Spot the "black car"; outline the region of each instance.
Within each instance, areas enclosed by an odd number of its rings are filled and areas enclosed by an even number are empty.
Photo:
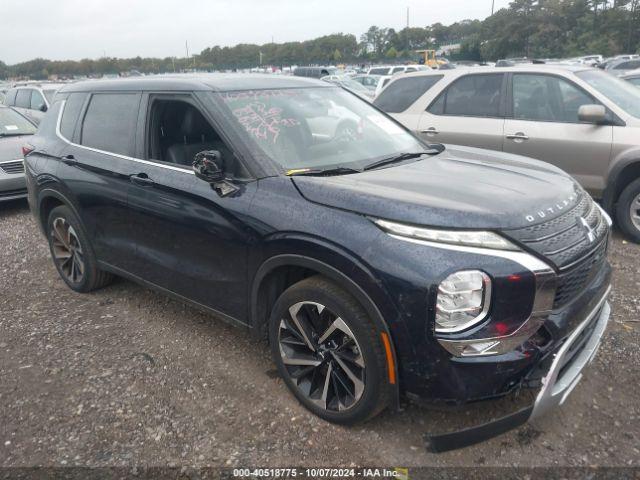
[[[352,423],[370,418],[388,406],[397,406],[400,394],[425,403],[448,405],[498,397],[522,388],[539,387],[537,401],[525,412],[508,420],[513,425],[563,402],[594,354],[607,323],[610,270],[606,257],[610,219],[573,180],[554,166],[512,155],[470,148],[426,144],[379,110],[339,87],[309,79],[254,75],[216,75],[195,78],[171,77],[77,83],[62,88],[31,144],[26,160],[30,208],[48,240],[56,268],[68,286],[81,293],[107,285],[114,275],[128,278],[206,309],[269,340],[277,367],[287,385],[305,407],[329,422]]]

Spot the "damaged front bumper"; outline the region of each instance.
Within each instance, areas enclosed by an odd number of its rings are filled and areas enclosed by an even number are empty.
[[[541,379],[541,387],[533,404],[512,414],[475,427],[440,435],[427,435],[425,439],[428,450],[435,453],[466,447],[499,435],[540,417],[550,410],[563,404],[582,377],[582,371],[595,357],[610,316],[610,306],[607,300],[610,290],[610,286],[598,303],[551,357],[551,364],[547,372]]]

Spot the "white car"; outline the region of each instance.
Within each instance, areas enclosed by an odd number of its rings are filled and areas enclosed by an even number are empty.
[[[359,74],[351,78],[354,81],[359,83],[365,87],[365,88],[369,89],[374,93],[378,84],[380,76],[378,75]]]
[[[378,82],[375,88],[375,97],[377,97],[388,84],[394,76],[392,75],[381,75],[378,80]]]
[[[369,75],[381,75],[385,76],[390,75],[395,75],[401,73],[409,73],[419,71],[425,71],[430,69],[423,65],[396,65],[394,66],[375,66],[371,67],[367,73]]]

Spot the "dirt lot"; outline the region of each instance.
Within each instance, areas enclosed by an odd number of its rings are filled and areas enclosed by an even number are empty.
[[[221,321],[122,279],[106,289],[87,295],[74,294],[57,277],[45,243],[23,202],[0,205],[0,467],[41,465],[126,466],[136,465],[177,466],[330,466],[334,465],[403,466],[640,466],[640,314],[640,248],[616,236],[610,256],[614,266],[613,317],[598,356],[565,405],[539,422],[467,449],[436,455],[425,452],[422,436],[427,432],[442,432],[458,426],[470,426],[509,406],[485,404],[453,412],[434,412],[408,404],[401,413],[387,413],[362,426],[347,429],[325,423],[303,410],[276,376],[267,347]]]

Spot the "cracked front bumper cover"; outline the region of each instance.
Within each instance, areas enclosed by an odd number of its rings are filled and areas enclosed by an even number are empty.
[[[481,442],[499,435],[540,417],[550,410],[563,404],[582,377],[582,371],[595,357],[610,316],[610,307],[607,301],[610,287],[588,316],[571,334],[554,355],[551,365],[547,373],[542,379],[542,386],[533,404],[512,414],[499,418],[478,426],[454,432],[438,435],[425,435],[426,448],[431,452],[436,453],[462,448]],[[589,330],[592,330],[586,341],[583,334]]]

